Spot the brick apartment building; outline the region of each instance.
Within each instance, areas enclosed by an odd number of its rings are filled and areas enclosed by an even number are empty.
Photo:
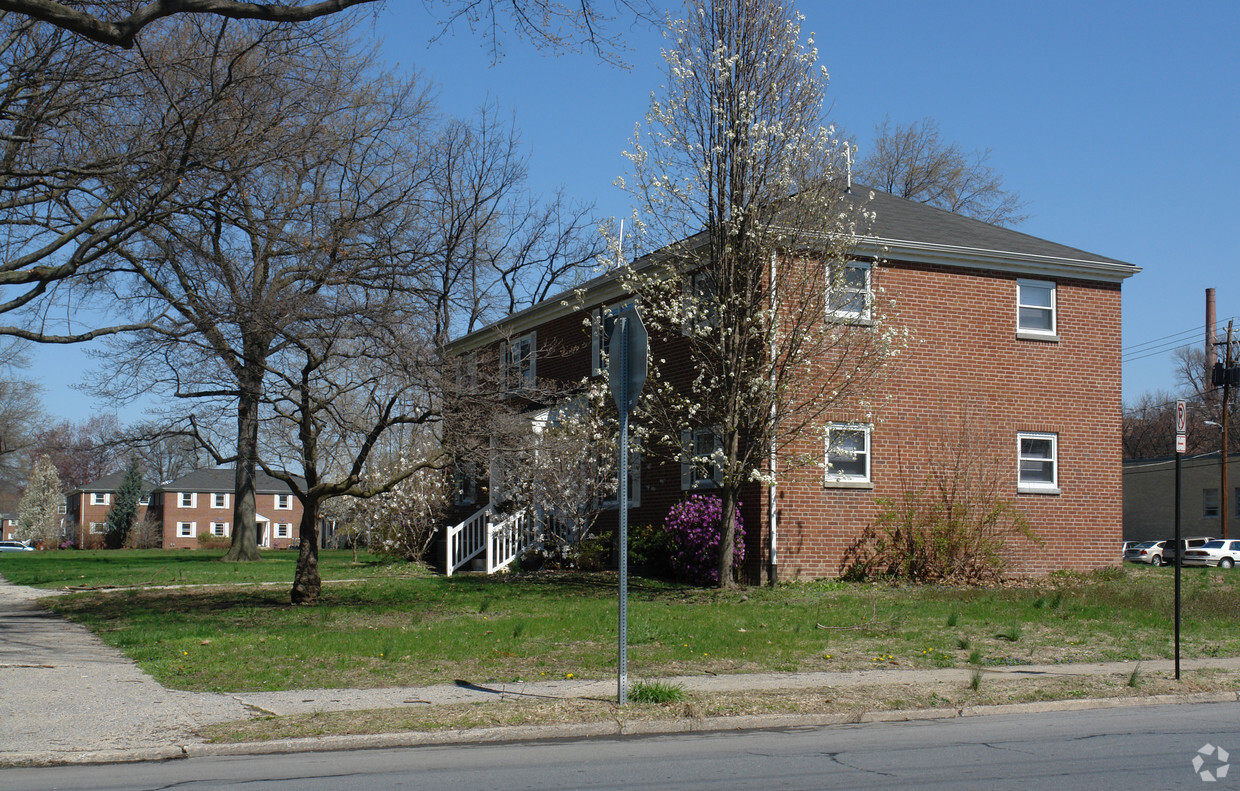
[[[232,535],[235,479],[235,470],[228,468],[198,470],[154,488],[152,506],[161,512],[163,527],[163,547],[168,548],[193,548],[198,546],[198,535],[205,533],[217,538],[226,539]],[[255,505],[259,547],[286,548],[298,540],[302,506],[287,484],[259,471],[256,475]]]
[[[111,508],[124,476],[124,471],[118,471],[70,491],[66,496],[66,512],[64,526],[65,535],[74,541],[76,546],[84,548],[95,548],[103,546],[107,513]],[[152,484],[144,482],[143,493],[139,501],[137,516],[139,521],[145,518],[150,505]]]
[[[881,287],[913,339],[885,386],[881,410],[866,423],[859,413],[841,414],[819,434],[808,435],[787,453],[817,459],[819,473],[791,477],[772,489],[754,484],[742,492],[747,579],[836,576],[842,572],[846,550],[876,518],[880,500],[897,498],[926,478],[945,431],[965,426],[989,438],[1001,469],[1007,469],[1000,494],[1012,500],[1044,543],[1014,557],[1017,573],[1038,574],[1062,568],[1091,569],[1118,563],[1122,527],[1120,315],[1122,281],[1139,271],[1135,266],[878,192],[854,187],[854,196],[877,214],[870,233],[859,241],[852,264],[868,300]],[[583,306],[560,295],[453,342],[450,352],[493,351],[502,343],[517,348],[523,376],[574,382],[589,376],[594,363],[589,331],[583,328],[583,310],[595,315],[630,298],[611,274],[585,284]],[[691,491],[711,488],[678,459],[645,458],[637,464],[630,524],[661,524],[670,506]],[[666,358],[671,369],[684,352],[673,339],[652,339],[652,356]],[[828,449],[821,436],[843,431],[852,449],[844,459]],[[466,481],[460,491],[477,494],[485,506],[486,481]],[[540,349],[578,350],[539,357]]]

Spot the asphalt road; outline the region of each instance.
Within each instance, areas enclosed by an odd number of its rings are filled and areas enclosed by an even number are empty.
[[[245,787],[253,791],[340,791],[382,789],[452,790],[669,789],[688,791],[730,789],[1016,789],[1034,791],[1240,787],[1240,768],[1230,777],[1216,748],[1221,747],[1240,764],[1240,702],[1076,711],[763,731],[302,754],[188,759],[157,763],[0,769],[0,788],[28,790],[176,789],[183,791]],[[1216,781],[1206,783],[1192,764],[1195,756]]]

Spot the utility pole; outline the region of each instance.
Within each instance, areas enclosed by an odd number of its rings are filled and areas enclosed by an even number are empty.
[[[1222,408],[1222,435],[1220,497],[1220,515],[1221,537],[1227,540],[1228,510],[1228,463],[1229,421],[1231,381],[1234,377],[1234,367],[1232,350],[1233,330],[1233,321],[1229,321],[1226,340]]]

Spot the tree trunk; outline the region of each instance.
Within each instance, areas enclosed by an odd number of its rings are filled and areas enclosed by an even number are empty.
[[[291,603],[296,604],[317,605],[321,590],[321,581],[318,564],[318,501],[307,498],[303,505],[303,511],[299,528],[300,544],[297,564],[293,586],[291,592]]]
[[[720,588],[735,588],[736,584],[733,566],[733,559],[735,542],[736,514],[738,491],[736,487],[725,484],[720,487],[721,506],[722,505],[718,567],[719,571],[719,579],[718,583]]]
[[[227,561],[260,561],[261,557],[258,549],[255,496],[255,476],[258,440],[258,415],[262,386],[262,375],[253,376],[251,367],[247,366],[241,386],[238,410],[238,430],[232,541],[228,552],[223,559]]]

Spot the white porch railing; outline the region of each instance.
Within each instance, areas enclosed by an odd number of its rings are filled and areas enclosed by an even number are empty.
[[[460,524],[447,528],[445,573],[450,576],[480,555],[485,555],[485,572],[490,574],[508,567],[519,555],[545,537],[546,530],[564,539],[568,531],[554,518],[549,526],[542,523],[530,508],[508,516],[497,514],[492,506],[488,505]]]

